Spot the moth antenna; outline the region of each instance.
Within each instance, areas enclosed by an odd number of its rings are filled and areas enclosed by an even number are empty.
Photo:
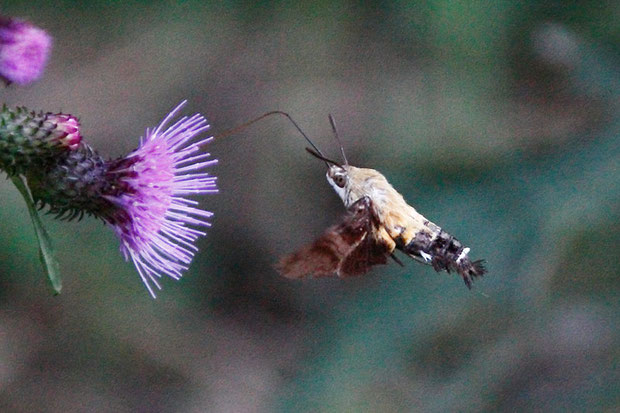
[[[310,153],[313,156],[325,162],[328,166],[329,168],[329,164],[332,164],[342,168],[341,164],[323,156],[323,155],[318,153],[312,149],[305,147],[306,151]]]
[[[328,116],[335,137],[340,147],[340,149],[344,162],[345,165],[349,165],[347,158],[345,154],[344,148],[338,134],[336,125],[334,117],[330,113]]]
[[[220,138],[231,135],[238,132],[259,121],[267,117],[274,115],[281,115],[286,117],[294,126],[298,131],[312,147],[321,157],[324,157],[323,153],[320,150],[310,139],[288,113],[281,111],[270,111],[258,117],[244,123],[238,126],[218,134],[214,135],[214,138]]]

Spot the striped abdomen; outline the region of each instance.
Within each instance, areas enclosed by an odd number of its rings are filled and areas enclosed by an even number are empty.
[[[478,276],[482,276],[486,271],[483,265],[483,260],[471,261],[468,255],[470,249],[465,247],[455,238],[443,230],[439,229],[436,233],[428,232],[423,230],[418,232],[410,242],[402,247],[402,250],[413,257],[432,265],[435,270],[439,272],[443,270],[448,272],[455,271],[462,276],[467,287],[471,289],[472,279]]]

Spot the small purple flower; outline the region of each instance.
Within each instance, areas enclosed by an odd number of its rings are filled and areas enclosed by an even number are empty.
[[[194,244],[197,238],[205,233],[189,226],[211,226],[207,220],[213,214],[196,207],[197,201],[187,199],[189,195],[217,192],[216,178],[200,170],[217,162],[217,160],[207,160],[209,153],[198,153],[202,145],[210,141],[212,137],[201,139],[193,143],[188,143],[209,128],[206,119],[200,114],[182,118],[168,128],[164,129],[186,102],[182,101],[154,130],[148,129],[138,148],[125,157],[112,161],[106,174],[114,184],[113,193],[103,196],[116,207],[103,218],[112,226],[121,243],[120,248],[126,259],[131,258],[151,295],[155,297],[151,284],[161,290],[158,280],[163,274],[178,280],[183,270],[187,269],[197,249]]]
[[[13,82],[22,85],[30,83],[40,77],[46,64],[51,47],[52,39],[45,31],[22,20],[0,17],[0,77],[8,83]]]

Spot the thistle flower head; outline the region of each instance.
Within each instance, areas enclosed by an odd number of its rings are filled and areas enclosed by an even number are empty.
[[[106,172],[109,181],[114,183],[103,197],[114,206],[102,217],[114,230],[121,243],[121,250],[127,260],[131,258],[151,295],[155,297],[151,284],[160,289],[157,279],[164,275],[177,279],[188,266],[196,250],[194,243],[198,237],[206,233],[191,227],[210,226],[207,220],[213,213],[196,208],[197,202],[186,198],[190,195],[217,192],[215,178],[200,170],[214,164],[218,160],[207,160],[209,153],[197,154],[201,146],[213,138],[209,137],[190,142],[210,127],[202,115],[196,114],[191,117],[182,117],[171,126],[166,127],[186,102],[182,102],[153,130],[147,129],[138,148],[125,157],[112,161]]]
[[[88,145],[78,139],[79,130],[73,131],[75,118],[67,118],[62,128],[66,144],[74,142],[77,147],[62,153],[43,167],[29,167],[26,175],[33,198],[40,207],[49,206],[49,212],[65,219],[71,219],[90,214],[100,218],[113,229],[120,241],[120,248],[126,259],[132,260],[151,295],[155,297],[153,286],[161,290],[158,279],[165,275],[177,280],[189,265],[197,248],[193,243],[205,233],[195,227],[208,227],[212,213],[198,208],[196,201],[189,199],[190,195],[216,192],[216,178],[203,171],[205,167],[215,164],[218,160],[208,160],[210,153],[199,153],[202,146],[213,138],[197,138],[210,127],[201,114],[179,118],[173,125],[167,127],[186,101],[179,105],[154,129],[147,129],[138,148],[126,156],[113,160],[106,160]]]
[[[24,21],[0,17],[0,77],[8,83],[13,82],[22,85],[28,84],[40,77],[46,64],[51,47],[52,39],[45,31]]]

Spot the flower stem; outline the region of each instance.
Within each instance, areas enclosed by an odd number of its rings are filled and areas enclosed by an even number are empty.
[[[45,230],[41,221],[37,210],[34,204],[32,197],[21,176],[12,176],[11,179],[25,200],[35,231],[39,245],[39,257],[43,266],[46,271],[49,280],[56,295],[60,293],[62,286],[60,275],[59,264],[56,258],[50,237]]]

